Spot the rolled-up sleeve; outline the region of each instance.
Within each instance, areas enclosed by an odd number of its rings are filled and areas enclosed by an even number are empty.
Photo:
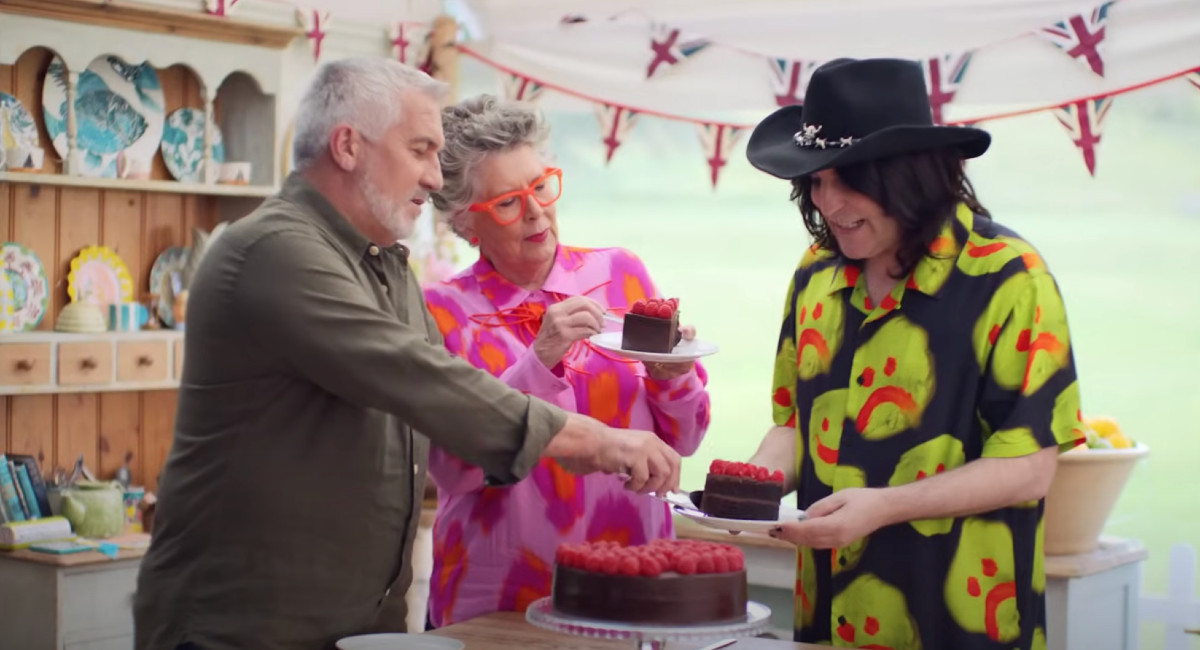
[[[310,382],[350,403],[391,413],[451,453],[483,469],[491,483],[506,484],[522,479],[536,464],[546,444],[565,425],[566,412],[535,397],[525,395],[426,340],[423,334],[379,308],[339,253],[315,233],[281,229],[261,236],[248,250],[229,317],[246,324],[259,346],[276,354]]]

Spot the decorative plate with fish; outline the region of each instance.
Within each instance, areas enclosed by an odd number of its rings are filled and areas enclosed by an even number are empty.
[[[108,304],[133,301],[133,284],[127,266],[115,252],[105,246],[90,246],[83,249],[70,263],[70,270],[68,274],[68,293],[72,301],[85,301],[106,309]]]
[[[75,93],[76,141],[82,160],[82,176],[112,178],[118,177],[117,160],[119,155],[150,165],[162,139],[164,124],[164,103],[163,92],[153,68],[148,62],[133,66],[114,56],[103,56],[96,59],[79,75]],[[56,56],[49,66],[43,86],[43,118],[55,150],[65,160],[68,155],[66,124],[66,70],[61,58]]]
[[[43,267],[39,259],[31,249],[14,242],[6,242],[0,245],[0,270],[8,283],[11,293],[12,314],[9,320],[9,331],[27,331],[35,329],[46,313],[48,304],[48,281]]]
[[[192,183],[203,182],[203,144],[206,120],[204,112],[199,109],[185,107],[176,110],[167,117],[162,139],[161,148],[166,168],[177,181]],[[213,162],[224,163],[225,157],[222,136],[218,125],[214,124],[212,130],[211,155]]]
[[[149,273],[149,293],[158,296],[154,305],[155,312],[162,324],[168,328],[174,328],[173,307],[175,293],[171,284],[171,277],[173,273],[182,274],[188,260],[189,249],[175,246],[165,249],[155,260]]]
[[[7,149],[15,147],[30,149],[38,147],[39,141],[35,122],[32,116],[15,96],[0,91],[0,147]]]

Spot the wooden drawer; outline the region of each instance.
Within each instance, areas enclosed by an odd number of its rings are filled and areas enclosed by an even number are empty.
[[[168,342],[164,340],[157,341],[123,342],[117,343],[117,358],[116,365],[118,382],[147,382],[164,381],[168,379]]]
[[[68,647],[78,644],[83,648],[115,647],[103,640],[132,634],[133,630],[132,604],[140,562],[118,564],[98,570],[91,569],[60,574],[62,582],[59,593],[61,612],[59,626]]]
[[[97,342],[63,343],[58,345],[58,384],[65,385],[108,384],[112,379],[112,346],[108,341]]]
[[[17,385],[41,385],[50,383],[50,343],[1,343],[0,348],[0,384]]]
[[[183,340],[176,340],[173,344],[173,362],[174,378],[179,379],[182,374],[182,367],[184,356]]]

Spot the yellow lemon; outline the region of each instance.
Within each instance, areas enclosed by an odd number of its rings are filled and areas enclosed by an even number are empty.
[[[1132,441],[1121,433],[1117,432],[1105,438],[1112,444],[1113,448],[1120,449],[1125,449],[1132,448],[1134,445]]]
[[[1099,416],[1086,420],[1086,425],[1102,437],[1107,438],[1115,434],[1121,434],[1120,426],[1113,417],[1105,416]]]

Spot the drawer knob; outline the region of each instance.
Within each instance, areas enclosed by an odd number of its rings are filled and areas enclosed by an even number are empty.
[[[137,366],[142,367],[148,367],[153,365],[153,357],[146,355],[140,355],[137,360]]]
[[[92,370],[97,367],[97,363],[94,358],[88,357],[81,360],[80,364],[82,369],[87,370]]]
[[[15,367],[18,372],[27,372],[33,369],[34,365],[34,360],[28,359],[21,359],[16,362]]]

